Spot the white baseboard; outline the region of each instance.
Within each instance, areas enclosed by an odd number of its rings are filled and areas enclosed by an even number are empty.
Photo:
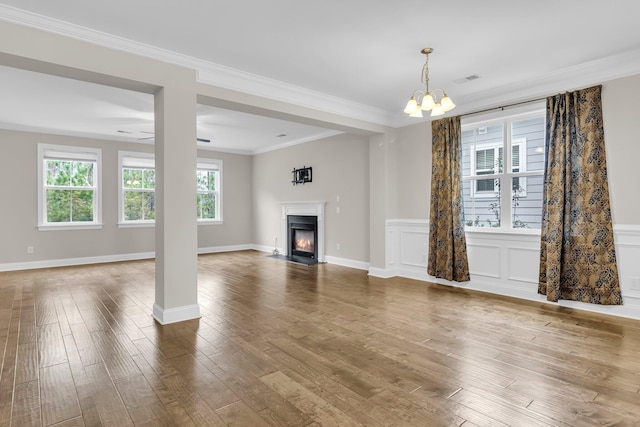
[[[254,249],[254,245],[248,244],[241,245],[237,245],[223,246],[198,248],[198,254],[206,254],[213,253],[230,252],[237,251],[250,250]]]
[[[168,309],[164,309],[154,302],[152,317],[153,316],[160,324],[164,325],[189,320],[200,318],[200,308],[198,304],[195,304]]]
[[[362,270],[369,270],[369,263],[367,262],[359,261],[348,259],[331,256],[324,256],[327,263],[339,265]]]
[[[395,272],[385,269],[373,267],[369,267],[368,271],[370,276],[386,279],[389,278],[396,276]]]
[[[141,253],[136,253],[112,255],[91,257],[68,258],[48,260],[26,262],[10,263],[0,264],[0,272],[5,271],[27,270],[34,269],[58,267],[92,264],[128,261],[155,258],[155,252],[145,252]]]
[[[263,245],[251,244],[251,249],[262,252],[273,253],[274,248],[272,247],[267,246]],[[284,250],[282,249],[284,248],[277,248],[280,254],[282,254]]]

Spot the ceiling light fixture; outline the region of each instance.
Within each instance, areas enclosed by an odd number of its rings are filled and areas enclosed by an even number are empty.
[[[426,91],[417,90],[413,93],[404,110],[410,117],[423,117],[422,111],[431,111],[431,116],[433,117],[442,115],[456,107],[453,102],[442,89],[437,89],[429,90],[429,54],[433,52],[433,48],[423,48],[421,53],[426,55],[426,61],[422,69],[421,81],[426,87]],[[437,92],[441,92],[440,101],[437,96]]]

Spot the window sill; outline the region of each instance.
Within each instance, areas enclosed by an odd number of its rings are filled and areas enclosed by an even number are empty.
[[[487,229],[477,228],[465,228],[465,235],[471,238],[483,238],[503,240],[523,240],[530,241],[539,240],[541,235],[541,230],[537,229],[516,229],[506,230],[486,228]]]
[[[130,221],[128,222],[120,222],[117,224],[119,229],[120,228],[144,228],[155,227],[155,221]]]
[[[223,220],[214,220],[204,219],[201,219],[197,220],[198,225],[219,225],[223,224]]]
[[[76,223],[62,223],[58,224],[42,224],[38,225],[38,231],[52,231],[75,230],[82,230],[103,229],[103,223],[88,223],[84,224]]]

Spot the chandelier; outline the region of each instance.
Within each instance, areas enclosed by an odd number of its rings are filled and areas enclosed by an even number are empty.
[[[431,116],[433,117],[442,115],[456,107],[453,102],[442,89],[437,89],[429,90],[429,54],[433,52],[433,48],[423,48],[421,53],[426,55],[426,61],[422,69],[421,81],[426,87],[426,91],[417,90],[413,93],[404,110],[410,117],[423,117],[422,111],[431,111]],[[438,93],[440,93],[440,99],[438,99]]]

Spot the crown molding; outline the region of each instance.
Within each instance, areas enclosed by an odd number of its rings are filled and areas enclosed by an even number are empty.
[[[640,49],[634,50],[599,58],[572,66],[559,69],[534,78],[525,80],[469,95],[458,100],[458,104],[462,106],[459,114],[468,114],[481,109],[496,107],[510,103],[530,100],[600,84],[613,80],[638,74],[640,73]]]
[[[30,27],[109,48],[150,58],[196,70],[198,82],[246,93],[343,116],[391,127],[394,121],[391,115],[387,111],[286,83],[247,72],[235,69],[132,40],[12,7],[0,4],[0,19],[16,24]]]

